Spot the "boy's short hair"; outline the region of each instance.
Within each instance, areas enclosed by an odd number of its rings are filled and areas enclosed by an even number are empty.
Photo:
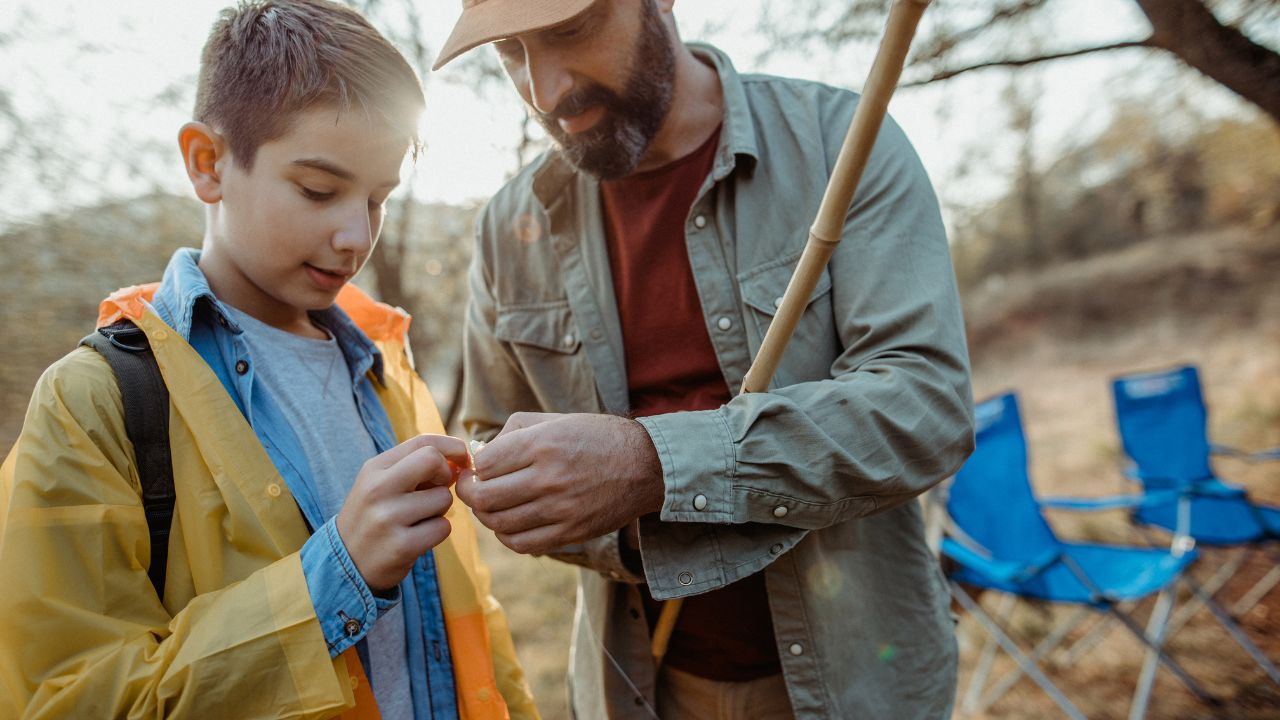
[[[225,138],[236,162],[250,170],[258,147],[287,133],[296,114],[312,107],[331,105],[341,111],[358,109],[406,136],[416,154],[420,146],[416,125],[425,103],[419,79],[399,51],[355,9],[327,0],[243,0],[236,6],[223,9],[212,29],[203,50],[195,103],[194,119],[210,125]]]

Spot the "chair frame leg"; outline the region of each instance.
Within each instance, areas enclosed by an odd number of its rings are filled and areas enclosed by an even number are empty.
[[[1280,685],[1280,671],[1267,657],[1247,636],[1227,611],[1220,606],[1205,590],[1201,588],[1189,578],[1184,577],[1183,581],[1191,590],[1194,595],[1215,617],[1225,630],[1250,656],[1275,684]]]
[[[1136,627],[1136,623],[1130,628],[1147,646],[1143,664],[1130,706],[1129,720],[1144,720],[1155,679],[1158,662],[1163,656],[1162,648],[1165,638],[1165,633],[1174,601],[1175,586],[1171,585],[1159,594],[1145,632]],[[1127,625],[1132,621],[1117,609],[1114,614]],[[1154,634],[1154,641],[1150,640]]]
[[[1079,606],[1074,614],[1034,647],[1029,656],[1032,661],[1037,663],[1056,649],[1069,633],[1093,612],[1088,606]],[[1024,673],[1020,665],[1007,672],[995,682],[984,696],[978,709],[983,712],[1006,694],[1021,678]]]
[[[1129,628],[1133,635],[1150,650],[1154,652],[1155,658],[1189,690],[1203,702],[1210,705],[1217,705],[1220,701],[1214,696],[1203,689],[1179,664],[1163,651],[1162,646],[1155,643],[1132,617],[1121,611],[1114,605],[1110,605],[1107,609],[1116,619]],[[1153,622],[1159,614],[1166,614],[1163,622],[1167,622],[1167,615],[1172,608],[1172,583],[1170,588],[1162,591],[1161,596],[1168,594],[1169,598],[1162,613],[1158,612],[1162,603],[1157,599],[1157,607],[1152,616]],[[1160,635],[1159,639],[1162,643],[1164,638]],[[1146,669],[1144,664],[1144,674]]]
[[[1231,614],[1236,618],[1241,618],[1262,600],[1280,581],[1280,558],[1276,558],[1274,553],[1266,553],[1276,561],[1270,571],[1265,575],[1231,607]],[[1211,598],[1214,593],[1210,593]]]
[[[966,714],[972,714],[985,709],[986,705],[980,705],[983,690],[992,667],[998,646],[995,638],[989,631],[985,636],[980,657],[961,704],[962,712]],[[996,615],[1002,623],[1007,621],[1017,602],[1016,596],[1006,593],[1001,596],[1000,605],[996,610]]]
[[[1203,586],[1204,594],[1208,597],[1214,597],[1217,593],[1243,565],[1248,558],[1253,554],[1253,548],[1245,547],[1220,568]],[[1194,597],[1181,607],[1174,615],[1169,624],[1167,635],[1172,636],[1188,622],[1201,608],[1203,604],[1199,596]]]
[[[1025,667],[1027,675],[1044,691],[1067,716],[1073,720],[1087,720],[1083,714],[1040,670],[1017,645],[981,608],[955,581],[950,582],[952,594],[966,610],[996,641],[1014,660]]]

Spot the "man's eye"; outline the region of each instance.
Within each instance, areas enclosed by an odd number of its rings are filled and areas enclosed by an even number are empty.
[[[300,186],[300,190],[303,196],[310,200],[317,202],[323,202],[332,199],[336,193],[330,192],[325,192],[314,190],[305,186]]]

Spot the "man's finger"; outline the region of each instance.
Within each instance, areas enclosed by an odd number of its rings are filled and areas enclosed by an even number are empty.
[[[534,445],[539,435],[538,431],[530,426],[514,429],[509,432],[504,428],[504,432],[485,445],[483,451],[475,455],[475,471],[478,476],[486,481],[521,470],[532,464]]]
[[[529,412],[517,412],[508,417],[507,421],[502,429],[495,438],[511,432],[553,420],[561,416],[561,414],[553,413]]]
[[[451,531],[451,525],[449,520],[443,517],[437,516],[422,521],[405,530],[408,534],[407,544],[417,556],[422,556],[445,540]]]
[[[537,476],[533,468],[524,468],[513,473],[489,479],[468,481],[456,489],[460,498],[470,507],[476,510],[486,512],[496,512],[535,501],[540,497],[540,486],[537,482]]]
[[[484,525],[497,533],[510,534],[516,534],[537,528],[558,523],[563,518],[553,517],[546,507],[547,503],[537,501],[496,512],[475,511],[476,518]]]
[[[564,526],[558,525],[548,525],[520,533],[512,534],[494,533],[500,542],[515,552],[523,554],[545,554],[574,541],[564,539],[566,535]]]

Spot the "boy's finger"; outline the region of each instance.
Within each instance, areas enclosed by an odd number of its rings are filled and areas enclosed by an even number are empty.
[[[436,436],[418,435],[405,441],[371,459],[369,463],[375,467],[382,469],[389,468],[412,453],[431,444],[430,438]]]
[[[434,486],[427,489],[411,492],[397,499],[395,514],[395,519],[397,523],[406,527],[414,525],[431,518],[441,516],[449,510],[453,501],[453,494],[445,487]]]
[[[456,479],[456,470],[439,450],[431,445],[427,445],[416,450],[383,471],[384,479],[378,484],[402,492],[410,492],[424,486],[448,486]]]

